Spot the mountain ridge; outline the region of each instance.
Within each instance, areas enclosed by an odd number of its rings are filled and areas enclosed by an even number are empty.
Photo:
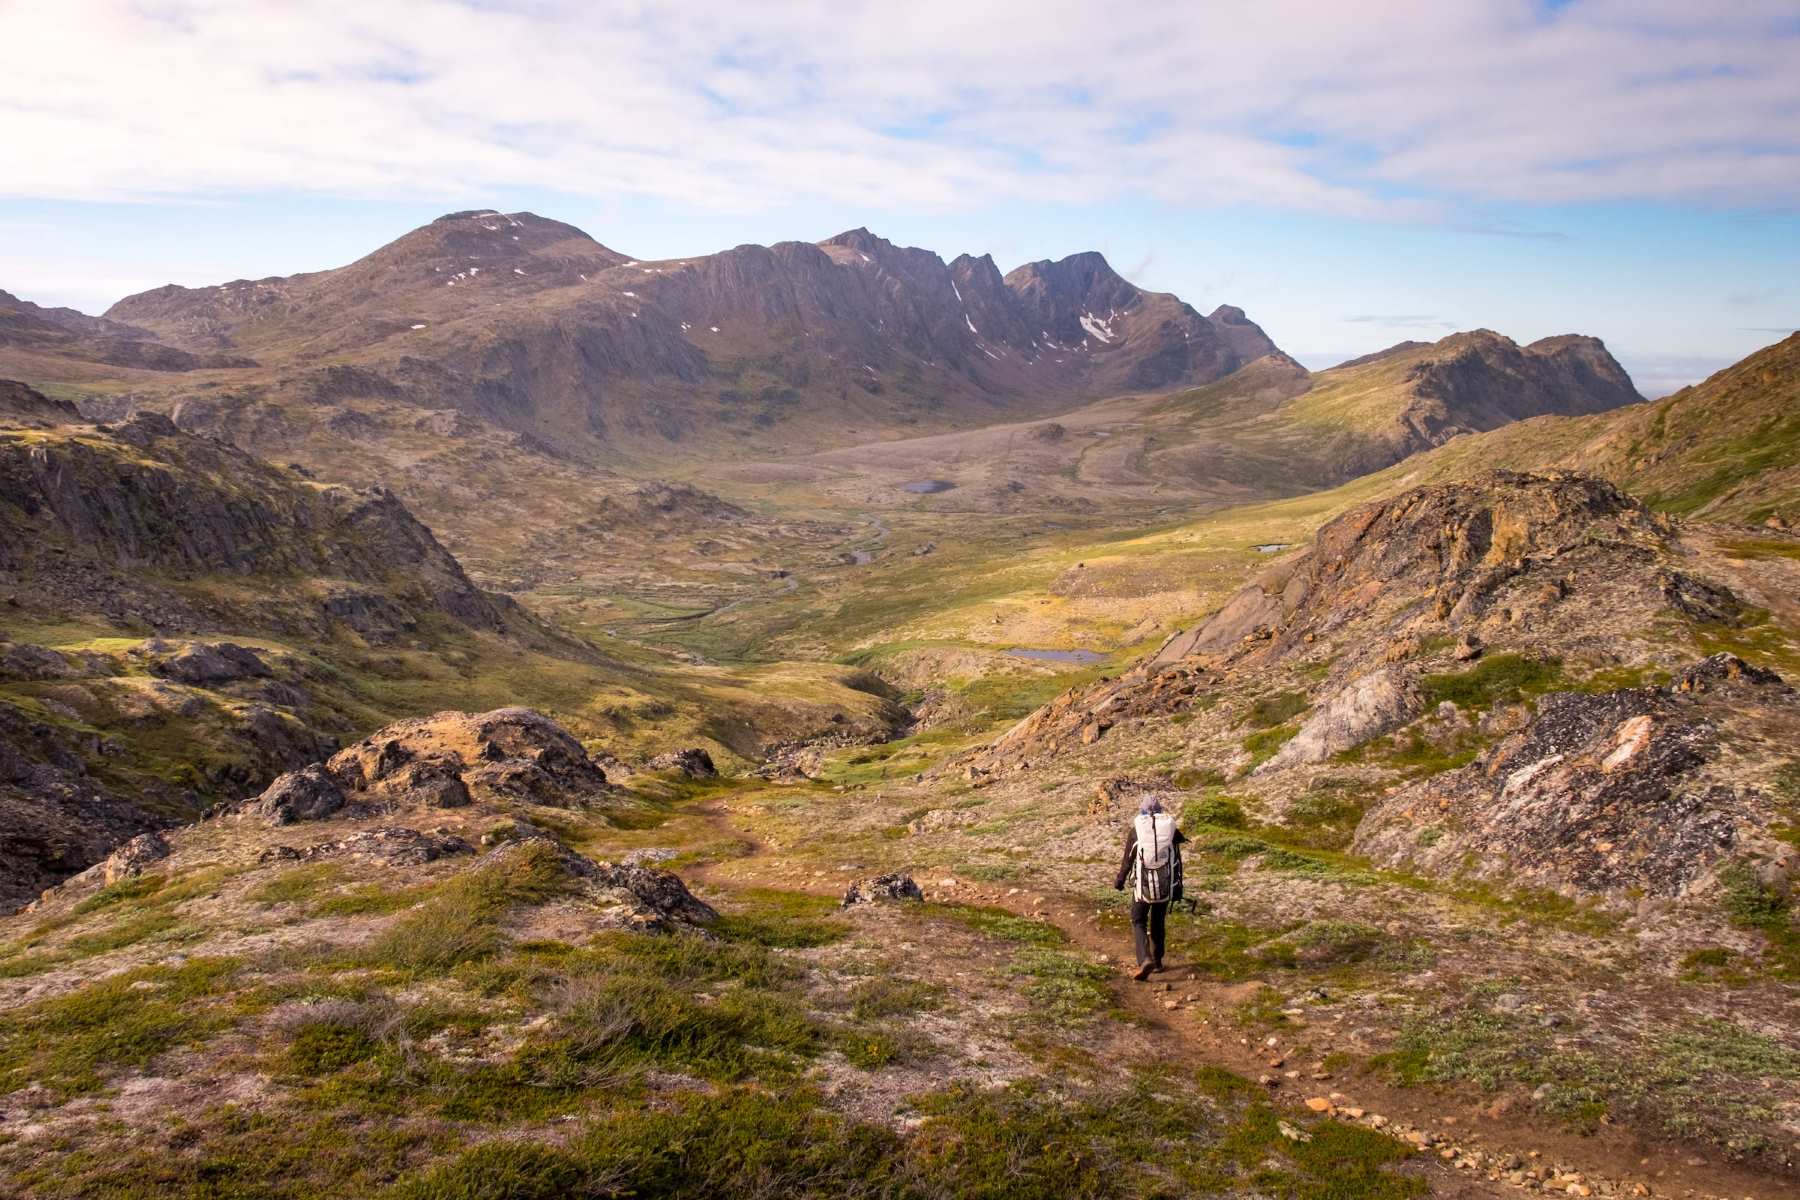
[[[949,426],[1041,411],[1122,391],[1169,388],[1217,379],[1276,347],[1238,308],[1220,305],[1211,319],[1175,296],[1138,289],[1093,251],[1024,265],[1002,276],[990,255],[943,257],[857,228],[811,243],[746,244],[680,259],[636,260],[608,248],[575,227],[530,214],[472,210],[443,216],[340,268],[197,288],[166,286],[122,298],[100,320],[128,324],[187,354],[244,357],[271,368],[240,383],[275,387],[322,354],[372,372],[424,407],[451,407],[573,448],[698,440],[755,440],[776,428],[812,441],[830,441],[829,424]]]

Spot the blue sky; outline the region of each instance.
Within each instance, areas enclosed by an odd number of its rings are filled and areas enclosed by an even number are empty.
[[[1134,281],[1210,307],[1237,303],[1301,360],[1317,366],[1397,341],[1485,325],[1523,340],[1574,330],[1602,336],[1651,394],[1695,379],[1782,336],[1800,316],[1800,12],[1790,0],[1699,6],[1656,0],[1469,0],[1453,5],[1395,0],[1378,8],[1289,0],[1254,7],[909,2],[902,21],[891,6],[777,1],[735,6],[392,0],[386,3],[64,0],[55,6],[0,0],[0,42],[15,49],[0,80],[0,289],[89,311],[163,281],[197,284],[340,265],[446,210],[490,206],[558,217],[635,256],[691,254],[747,241],[815,240],[855,225],[945,254],[991,251],[1001,266],[1097,248]]]

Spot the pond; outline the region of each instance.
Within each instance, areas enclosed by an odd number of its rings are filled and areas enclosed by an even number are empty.
[[[901,486],[904,491],[917,494],[932,494],[944,492],[955,488],[956,484],[952,481],[937,479],[930,479],[905,483]]]
[[[1103,661],[1107,655],[1084,649],[1040,649],[1016,648],[1005,651],[1007,655],[1034,660],[1089,665]]]
[[[1256,552],[1266,554],[1273,554],[1293,547],[1297,543],[1268,543],[1255,545],[1253,548]]]

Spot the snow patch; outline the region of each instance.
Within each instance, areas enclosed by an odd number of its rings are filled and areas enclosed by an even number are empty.
[[[518,268],[513,268],[513,273],[523,276],[525,273],[522,269]]]
[[[720,332],[719,327],[715,325],[716,326],[710,326],[710,331],[716,334]]]
[[[1110,319],[1100,319],[1095,317],[1090,313],[1083,313],[1079,318],[1082,328],[1088,333],[1106,344],[1110,344],[1115,335],[1110,328]]]
[[[964,302],[962,295],[953,278],[951,281],[953,291],[959,304]]]
[[[633,291],[629,290],[625,290],[622,294],[627,297],[635,298],[637,294]]]
[[[965,321],[969,330],[973,334],[980,332],[973,324],[972,320],[965,311]]]
[[[422,323],[416,323],[409,326],[413,330],[422,330],[427,328],[427,325]]]

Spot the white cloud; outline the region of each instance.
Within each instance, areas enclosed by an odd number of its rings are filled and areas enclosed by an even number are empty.
[[[358,195],[481,195],[500,187],[537,187],[596,197],[645,195],[712,209],[752,211],[801,200],[939,208],[1073,195],[1089,201],[1138,193],[1166,203],[1263,205],[1360,217],[1450,219],[1468,206],[1645,198],[1733,206],[1788,205],[1800,190],[1800,38],[1790,2],[1745,0],[1723,16],[1691,4],[1589,0],[1549,14],[1528,0],[1399,0],[1376,8],[1314,0],[1231,8],[914,0],[906,6],[787,0],[732,6],[537,2],[481,7],[452,0],[161,0],[65,0],[1,5],[0,197],[123,199],[294,191]]]

